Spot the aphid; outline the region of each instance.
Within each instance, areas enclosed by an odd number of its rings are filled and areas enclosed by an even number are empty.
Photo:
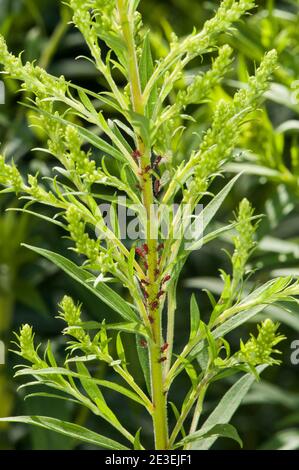
[[[169,274],[167,275],[163,278],[162,283],[163,284],[170,280],[171,278],[171,277]]]
[[[157,309],[159,305],[158,301],[154,300],[156,301],[153,301],[150,305],[150,306],[152,310],[156,310]]]
[[[149,285],[149,281],[145,279],[141,279],[140,283],[142,284],[140,285],[144,284],[142,285],[148,286]]]
[[[147,173],[152,169],[151,165],[147,165],[144,169],[143,173]]]
[[[142,248],[138,247],[136,247],[135,250],[136,254],[141,257],[144,257],[144,252]]]
[[[149,295],[147,291],[143,289],[143,294],[145,299],[148,299]]]
[[[161,348],[161,352],[163,353],[167,350],[169,346],[167,342],[165,342]]]
[[[157,248],[157,251],[160,251],[164,249],[164,243],[160,243]]]
[[[139,150],[137,149],[133,151],[132,154],[133,159],[137,162],[138,160],[141,156],[141,154]]]
[[[154,183],[154,193],[156,197],[157,197],[159,193],[161,188],[160,184],[160,180],[158,179],[156,179]]]
[[[155,160],[153,167],[156,169],[159,165],[163,157],[160,155],[158,155]]]
[[[142,245],[143,252],[146,254],[148,254],[148,246],[146,243]]]
[[[159,269],[155,269],[155,274],[157,277],[160,273],[160,270]]]
[[[148,270],[148,264],[145,260],[144,265],[145,269]]]
[[[154,318],[150,315],[149,314],[148,318],[151,324],[155,323],[154,322]]]
[[[162,363],[166,361],[168,359],[164,356],[162,357],[158,360],[158,363]]]
[[[161,290],[160,290],[157,295],[157,299],[158,299],[164,295],[165,293],[165,291]]]
[[[139,344],[141,344],[139,345],[143,348],[146,348],[147,346],[147,341],[145,339],[141,339]]]

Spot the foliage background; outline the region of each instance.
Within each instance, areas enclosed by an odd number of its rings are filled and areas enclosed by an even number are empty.
[[[260,60],[265,50],[278,48],[280,65],[274,78],[275,83],[267,96],[265,112],[257,115],[258,125],[249,124],[243,134],[243,145],[251,149],[257,160],[245,164],[252,174],[243,176],[224,206],[218,220],[220,224],[232,219],[232,215],[240,199],[245,196],[254,204],[257,213],[267,213],[259,228],[259,247],[253,257],[251,266],[254,270],[252,282],[258,279],[266,280],[274,272],[299,273],[299,194],[297,178],[299,171],[299,151],[297,139],[299,127],[299,105],[292,97],[292,83],[299,78],[299,2],[267,0],[259,2],[259,7],[238,26],[234,36],[221,38],[235,47],[235,63],[230,75],[222,87],[216,90],[214,99],[231,94],[237,81],[242,81]],[[55,320],[57,302],[66,293],[81,301],[90,319],[102,319],[112,314],[106,306],[94,302],[92,297],[49,263],[35,256],[20,246],[20,241],[45,247],[55,251],[62,251],[60,230],[37,219],[4,210],[16,203],[3,195],[0,200],[0,335],[7,345],[12,338],[12,333],[24,322],[32,323],[41,340],[51,338],[58,353],[61,345],[59,321]],[[98,91],[101,86],[101,79],[88,62],[73,59],[86,52],[81,36],[69,24],[68,10],[57,0],[0,0],[0,31],[7,39],[9,48],[16,53],[24,50],[24,59],[36,60],[51,73],[65,76],[81,85]],[[239,430],[246,449],[272,448],[299,449],[299,365],[292,365],[290,359],[292,342],[299,337],[299,311],[287,312],[281,309],[267,312],[282,323],[282,330],[288,338],[283,344],[283,366],[272,368],[264,374],[264,381],[255,385],[232,421]],[[12,156],[25,173],[29,169],[46,174],[50,158],[34,148],[42,146],[44,135],[31,126],[30,112],[17,103],[23,99],[15,82],[6,80],[6,104],[0,106],[0,135],[1,149],[8,157]],[[229,260],[224,250],[230,248],[229,240],[223,239],[206,246],[191,256],[181,278],[178,309],[177,346],[184,342],[191,291],[204,287],[216,294],[219,287],[219,269],[227,267]],[[163,50],[163,38],[171,33],[171,26],[180,35],[188,33],[194,24],[199,28],[220,2],[189,0],[147,0],[140,3],[145,23],[151,26],[153,33],[153,47]],[[22,400],[22,392],[16,393],[16,382],[12,380],[14,357],[8,354],[6,366],[0,366],[0,417],[15,414],[46,414],[98,429],[98,422],[85,411],[64,403],[45,398]],[[0,425],[0,449],[73,449],[76,443],[43,430],[19,426]],[[228,379],[211,387],[206,408],[211,410],[230,384]],[[134,429],[147,423],[140,423],[140,417],[132,406],[121,408],[122,420],[131,424]],[[209,122],[213,109],[213,100],[200,110],[203,124]],[[142,382],[132,344],[130,366]],[[203,292],[198,297],[203,317],[208,305],[208,298]],[[216,448],[235,448],[231,441],[219,440]],[[186,386],[182,378],[175,399],[179,402]],[[109,370],[97,370],[98,377],[107,377]],[[241,333],[246,337],[253,326],[247,325]],[[197,63],[190,66],[204,69],[205,63]],[[240,165],[244,165],[244,156],[240,150]],[[285,178],[289,171],[294,178]],[[111,432],[100,429],[105,435]]]

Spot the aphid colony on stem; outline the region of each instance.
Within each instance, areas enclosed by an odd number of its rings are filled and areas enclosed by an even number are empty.
[[[144,408],[152,420],[153,442],[146,445],[160,450],[210,447],[212,438],[226,436],[241,442],[237,432],[228,422],[238,405],[237,400],[230,404],[230,417],[222,400],[217,407],[226,412],[208,427],[199,424],[204,401],[210,384],[226,376],[242,372],[244,376],[234,386],[241,398],[264,367],[279,362],[272,357],[283,336],[277,333],[278,325],[266,318],[258,328],[258,336],[240,342],[240,350],[232,352],[226,336],[233,330],[263,311],[267,305],[282,301],[295,302],[299,291],[298,281],[289,277],[276,278],[248,292],[244,287],[248,259],[255,246],[256,223],[250,203],[245,199],[239,204],[235,221],[226,227],[206,232],[208,227],[238,178],[227,178],[222,190],[213,196],[208,190],[226,162],[232,159],[242,132],[242,124],[259,107],[278,59],[275,51],[268,52],[248,82],[230,98],[211,103],[212,117],[196,145],[186,145],[191,137],[188,128],[197,124],[194,107],[205,106],[232,65],[232,49],[226,44],[218,47],[219,34],[232,32],[233,24],[254,7],[254,0],[223,0],[212,18],[202,28],[179,40],[174,33],[165,55],[152,57],[151,35],[142,23],[137,0],[69,0],[74,25],[82,34],[90,51],[90,59],[107,84],[107,89],[97,93],[51,75],[37,66],[11,54],[4,40],[0,37],[0,62],[8,76],[21,82],[22,89],[31,97],[27,104],[48,138],[46,151],[58,161],[51,178],[34,175],[23,177],[13,162],[0,158],[0,180],[5,192],[13,192],[27,201],[26,207],[37,202],[36,214],[49,222],[54,222],[64,229],[77,256],[76,261],[42,248],[28,247],[54,263],[95,294],[94,311],[98,311],[97,298],[109,305],[123,320],[116,325],[106,320],[90,326],[82,320],[80,305],[66,295],[59,305],[59,317],[66,325],[62,333],[68,336],[65,361],[58,367],[49,342],[44,349],[35,347],[33,329],[25,324],[17,336],[17,354],[30,363],[17,370],[16,377],[34,376],[34,382],[86,407],[121,433],[121,443],[77,425],[52,418],[21,416],[4,419],[13,422],[23,422],[51,429],[103,448],[116,449],[144,449],[142,431],[122,424],[116,410],[112,410],[105,400],[106,388],[120,394],[124,400],[130,399]],[[224,290],[212,305],[208,322],[203,322],[194,295],[190,304],[190,332],[188,340],[181,351],[177,350],[175,317],[181,313],[176,309],[177,286],[181,272],[190,252],[232,230],[233,251],[230,272],[220,271]],[[177,216],[172,219],[166,240],[151,237],[152,228],[161,222],[150,215],[153,204],[170,206],[176,201],[181,208],[189,204],[193,213],[204,196],[211,199],[203,210],[203,231],[187,250],[183,238],[174,237],[179,222]],[[127,205],[135,207],[145,228],[145,240],[130,244],[120,239],[117,220],[112,229],[106,226],[97,205],[104,197],[98,187],[108,187],[126,196]],[[147,388],[138,384],[126,359],[126,346],[122,338],[129,334],[136,336],[137,349]],[[190,388],[183,402],[169,405],[169,389],[175,390],[175,378],[184,371]],[[106,363],[114,373],[115,380],[105,381],[92,376],[89,366],[90,361]],[[211,67],[200,72],[190,81],[185,80],[189,62],[205,55]],[[109,119],[97,106],[98,102],[118,114],[118,119]],[[108,285],[110,280],[116,281],[127,294],[126,298]],[[117,330],[115,349],[111,347],[110,329]],[[116,203],[116,197],[109,195],[109,202]],[[117,82],[120,73],[122,77],[122,86]]]

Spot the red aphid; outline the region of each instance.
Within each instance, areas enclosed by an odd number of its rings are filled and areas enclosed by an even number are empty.
[[[157,361],[160,363],[161,363],[167,360],[168,359],[164,356],[162,357]]]
[[[158,251],[160,251],[164,249],[164,243],[160,243],[157,248]]]
[[[167,342],[165,342],[163,346],[161,348],[161,352],[163,353],[167,350],[169,346]]]
[[[144,169],[144,173],[147,173],[152,169],[151,165],[147,165]]]
[[[154,168],[157,168],[161,161],[163,157],[160,155],[158,155],[155,160],[154,164]]]
[[[157,277],[160,273],[160,270],[159,269],[155,269],[155,274]]]
[[[144,250],[142,248],[138,247],[136,247],[135,250],[136,254],[141,257],[144,257]]]
[[[148,264],[145,260],[144,265],[145,269],[148,270]]]
[[[155,323],[154,322],[154,318],[153,317],[149,315],[148,318],[151,324]]]
[[[142,348],[146,348],[147,347],[147,343],[145,339],[141,339],[140,341],[140,345]]]
[[[170,280],[171,278],[171,277],[169,274],[167,275],[163,278],[162,283],[163,284]]]
[[[160,180],[158,179],[156,179],[154,183],[154,192],[155,196],[159,196],[158,195],[161,189]]]
[[[157,309],[159,305],[158,301],[154,300],[156,301],[153,301],[150,305],[150,306],[152,310],[156,310]]]
[[[147,244],[143,244],[142,247],[144,253],[147,254],[148,254],[148,245]]]
[[[146,290],[143,290],[143,294],[145,299],[148,299],[149,295]]]
[[[146,279],[141,279],[140,283],[146,286],[150,285],[149,284],[149,281],[145,280]]]
[[[132,153],[132,157],[133,157],[135,161],[139,161],[138,160],[141,156],[141,154],[139,150],[137,149],[138,150],[134,150]]]
[[[158,299],[164,295],[165,293],[165,291],[161,290],[160,290],[157,295],[157,299]]]

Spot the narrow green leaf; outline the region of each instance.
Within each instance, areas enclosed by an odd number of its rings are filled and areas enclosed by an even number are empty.
[[[211,201],[196,217],[190,228],[191,233],[195,233],[195,229],[199,224],[199,219],[201,222],[201,233],[198,234],[198,240],[195,240],[192,244],[188,244],[188,252],[196,249],[201,246],[203,237],[203,233],[218,211],[222,205],[224,201],[232,189],[234,185],[239,178],[241,174],[240,173],[230,180],[226,185]]]
[[[200,320],[200,313],[196,299],[195,295],[193,294],[192,293],[190,304],[190,340],[194,338],[196,335],[198,331]]]
[[[201,429],[200,432],[208,432],[221,421],[222,424],[229,423],[232,417],[241,404],[244,398],[255,381],[255,377],[251,374],[246,374],[234,384],[222,398],[217,406],[206,420]],[[192,450],[207,450],[213,445],[218,436],[206,438],[192,444]],[[259,374],[268,366],[264,365],[257,368]]]
[[[17,416],[15,417],[0,418],[0,422],[8,422],[23,423],[33,425],[68,436],[80,441],[86,442],[100,447],[104,449],[117,450],[130,450],[118,442],[91,431],[84,427],[75,424],[44,416]]]
[[[170,405],[174,414],[176,420],[177,422],[180,416],[180,413],[178,409],[174,403],[173,402],[169,402]],[[186,437],[186,432],[184,426],[182,426],[180,430],[181,434],[182,434],[183,438]]]
[[[116,343],[116,348],[119,359],[121,360],[122,364],[123,367],[126,368],[126,359],[125,352],[121,337],[121,333],[119,332],[117,336]]]
[[[141,429],[140,427],[136,433],[134,441],[134,450],[141,450],[143,449],[140,442],[140,437]]]
[[[208,431],[202,430],[197,431],[189,435],[180,441],[176,446],[177,447],[186,444],[190,442],[194,442],[193,446],[198,444],[197,443],[204,439],[209,439],[207,438],[216,439],[219,437],[223,437],[232,439],[239,443],[240,447],[244,446],[243,445],[242,441],[235,427],[229,424],[217,424],[213,426]]]
[[[144,90],[149,80],[152,75],[154,69],[154,65],[152,56],[150,40],[148,32],[145,36],[142,51],[140,62],[140,69],[141,73],[140,75],[142,90]],[[158,96],[157,88],[156,83],[152,88],[146,107],[148,117],[152,115],[152,112]]]
[[[150,394],[151,392],[150,374],[149,357],[148,351],[147,344],[144,340],[140,335],[136,335],[136,345],[139,361],[141,366],[145,381],[148,393]]]
[[[16,372],[15,376],[23,376],[30,375],[37,376],[46,377],[50,375],[61,375],[78,379],[83,378],[80,373],[77,373],[65,368],[59,367],[48,368],[36,370],[30,368],[22,369]],[[98,385],[102,387],[107,388],[114,391],[119,393],[144,406],[144,403],[140,397],[129,389],[123,386],[118,384],[111,381],[104,380],[91,377],[89,380]],[[40,381],[34,382],[25,384],[26,386],[35,385],[39,385]]]
[[[78,362],[76,365],[78,372],[80,375],[80,381],[85,391],[89,397],[97,406],[102,416],[113,424],[117,427],[120,424],[113,412],[110,410],[98,385],[92,380],[88,370],[83,363]]]
[[[42,248],[32,246],[25,244],[22,245],[48,259],[65,272],[71,277],[84,286],[105,303],[118,313],[125,319],[129,321],[138,321],[137,315],[135,313],[131,308],[128,303],[124,301],[122,297],[115,292],[109,287],[103,283],[99,283],[95,288],[90,281],[92,275],[83,269],[79,267],[74,263],[61,255]]]

